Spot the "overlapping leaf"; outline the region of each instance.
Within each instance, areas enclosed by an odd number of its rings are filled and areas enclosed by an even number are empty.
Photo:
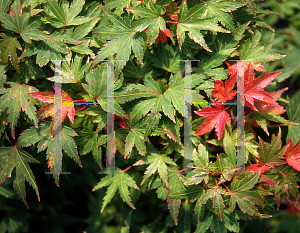
[[[54,39],[52,40],[46,40],[37,42],[33,42],[32,45],[23,52],[20,58],[27,57],[37,54],[36,61],[36,63],[41,67],[46,65],[51,60],[62,60],[62,58],[61,54],[65,54],[68,53],[69,49],[68,48],[64,42],[64,37],[60,36],[59,33],[54,33],[50,36]]]
[[[32,40],[45,40],[50,39],[50,37],[44,33],[37,29],[41,26],[41,21],[36,17],[31,17],[30,15],[30,11],[29,7],[23,9],[22,10],[20,5],[15,5],[17,1],[15,1],[9,15],[0,11],[0,21],[3,23],[2,26],[7,29],[18,34],[20,34],[21,38],[27,43],[32,43],[31,39]]]
[[[258,181],[259,176],[259,172],[257,172],[250,175],[244,174],[237,176],[233,179],[233,181],[229,187],[228,187],[231,192],[230,195],[231,195],[229,205],[231,211],[233,211],[236,207],[236,203],[238,204],[240,208],[243,213],[247,213],[248,215],[253,216],[253,215],[260,216],[260,214],[258,211],[257,207],[254,205],[261,205],[265,204],[260,194],[255,191],[251,190]]]
[[[94,71],[87,73],[85,79],[88,84],[81,84],[85,90],[94,101],[98,102],[105,112],[107,109],[105,106],[107,98],[107,91],[109,87],[107,79],[107,64],[103,63],[98,67],[93,70]],[[142,97],[147,96],[153,92],[148,93],[144,90],[139,90],[135,88],[120,88],[118,91],[114,92],[114,98],[115,102],[113,108],[115,108],[115,114],[119,116],[127,118],[127,116],[120,106],[120,104]],[[113,85],[110,82],[109,85]]]
[[[282,55],[272,52],[268,52],[267,53],[266,48],[260,40],[262,35],[260,31],[256,30],[255,34],[248,39],[242,44],[241,45],[239,49],[239,55],[241,60],[245,60],[248,62],[253,62],[251,63],[258,62],[263,62],[274,61],[274,60],[283,58],[286,55]]]
[[[179,48],[181,49],[185,36],[185,32],[188,31],[189,33],[188,32],[189,37],[197,43],[201,45],[204,49],[211,52],[206,43],[203,34],[198,30],[209,30],[219,32],[228,33],[230,32],[220,27],[215,23],[209,20],[201,19],[206,9],[204,4],[198,5],[189,10],[188,11],[186,2],[183,2],[180,7],[180,12],[178,15],[177,29],[176,33],[178,42],[179,44]]]
[[[144,40],[136,30],[135,32],[132,26],[132,22],[128,17],[124,16],[124,19],[114,14],[109,13],[105,12],[106,15],[114,25],[105,26],[96,28],[93,31],[95,36],[103,37],[110,40],[98,53],[93,63],[93,67],[97,64],[102,60],[117,53],[116,60],[122,60],[116,63],[116,73],[119,74],[124,66],[128,61],[132,50],[133,52],[140,63],[142,64],[142,60],[144,55],[144,51],[142,46],[144,45]]]
[[[133,24],[133,29],[134,31],[138,31],[140,32],[146,29],[147,29],[147,35],[150,45],[152,45],[159,34],[159,31],[165,32],[166,30],[166,23],[163,17],[161,17],[161,16],[163,12],[161,8],[160,8],[151,1],[149,1],[145,0],[145,2],[149,4],[149,8],[142,7],[138,7],[128,8],[127,11],[135,14],[136,15],[142,17],[138,21]]]
[[[73,122],[74,124],[75,110],[73,100],[68,94],[68,93],[62,90],[61,91],[61,98],[62,106],[58,107],[55,107],[55,92],[36,92],[28,93],[28,95],[44,103],[48,103],[49,104],[43,106],[37,113],[37,117],[42,117],[42,119],[46,118],[50,116],[53,116],[52,121],[54,128],[52,134],[52,136],[54,132],[57,128],[65,119],[67,115],[72,124]],[[61,117],[58,121],[54,121],[55,118],[61,115]],[[53,86],[54,90],[59,88],[57,88]]]
[[[85,3],[85,0],[74,0],[69,6],[69,2],[65,0],[62,1],[61,5],[58,5],[55,1],[51,0],[47,0],[47,3],[53,15],[52,15],[48,18],[47,19],[52,25],[58,28],[64,27],[72,25],[80,25],[86,23],[92,19],[87,17],[82,16],[78,16],[78,15],[81,11]]]
[[[85,71],[86,72],[87,72],[91,64],[91,63],[82,64],[83,58],[84,56],[78,54],[77,53],[72,61],[69,60],[62,62],[61,76],[61,83],[78,83],[80,80],[84,78]],[[58,79],[55,76],[54,77],[46,78],[49,80],[54,82]],[[71,53],[70,53],[71,55],[73,54]]]
[[[61,131],[57,133],[56,138],[51,135],[51,125],[47,122],[42,122],[39,129],[32,127],[24,131],[18,139],[17,145],[21,147],[27,147],[36,143],[39,142],[37,146],[38,148],[38,152],[43,151],[47,148],[47,157],[49,161],[49,167],[52,172],[56,183],[58,187],[59,183],[59,175],[61,171],[62,163],[62,157],[59,156],[60,152],[58,150],[58,142],[66,153],[66,154],[81,166],[81,162],[77,151],[77,147],[74,140],[74,136],[77,136],[77,133],[72,129],[66,126],[63,127]],[[57,139],[62,139],[59,143]]]
[[[171,158],[164,154],[160,154],[151,144],[148,144],[147,151],[147,155],[146,157],[142,159],[137,161],[134,165],[134,166],[138,166],[142,165],[149,164],[149,165],[146,170],[145,174],[141,183],[141,185],[152,175],[158,172],[159,175],[164,184],[168,189],[169,185],[168,178],[168,174],[167,172],[168,168],[167,164],[171,164],[172,165],[177,166]]]
[[[134,107],[132,111],[131,118],[138,120],[147,114],[150,110],[157,118],[161,118],[160,111],[163,111],[165,115],[171,119],[175,124],[175,119],[173,107],[178,110],[181,115],[184,116],[184,109],[186,109],[184,100],[185,90],[184,92],[185,84],[185,78],[181,79],[181,74],[178,72],[175,76],[171,76],[169,81],[168,86],[164,85],[161,81],[157,82],[152,78],[144,78],[145,85],[138,84],[134,85],[134,83],[128,86],[141,90],[151,92],[155,92],[152,97],[146,100],[142,101]],[[191,90],[192,97],[199,100],[203,99],[195,90]],[[186,100],[187,103],[191,102],[190,100]]]
[[[230,30],[233,31],[235,30],[232,18],[230,16],[227,12],[230,12],[237,9],[238,8],[243,6],[244,5],[243,3],[226,1],[209,1],[209,2],[206,7],[207,9],[207,17],[210,19],[212,19],[217,22],[221,22],[222,25],[226,27]]]

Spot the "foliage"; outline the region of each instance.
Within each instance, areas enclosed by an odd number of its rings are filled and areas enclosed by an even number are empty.
[[[0,232],[194,232],[241,232],[246,221],[270,218],[283,203],[288,203],[291,214],[300,210],[298,188],[300,166],[299,113],[300,93],[286,98],[281,97],[287,88],[278,89],[280,84],[299,68],[299,64],[290,61],[296,52],[290,50],[286,57],[273,34],[268,44],[261,39],[274,30],[268,17],[277,13],[264,9],[253,1],[210,0],[206,1],[139,0],[125,1],[108,0],[104,2],[77,0],[42,0],[38,1],[2,0],[0,4],[0,51],[1,55],[0,72],[0,135],[0,199],[3,218],[0,223]],[[69,203],[75,198],[74,206],[79,205],[88,212],[84,220],[62,214],[64,207],[48,203],[47,198]],[[237,103],[241,86],[244,90],[244,133],[237,127]],[[45,171],[50,171],[59,189],[73,190],[79,197],[70,197],[58,190],[50,191]],[[244,134],[245,164],[237,168],[238,139]],[[186,117],[191,117],[191,149],[186,140]],[[292,16],[291,9],[300,9],[295,0],[290,2],[282,17]],[[191,66],[191,80],[183,60],[199,60]],[[25,186],[25,180],[31,185],[40,203],[32,200],[33,192]],[[35,213],[18,206],[19,197],[28,207],[33,207]],[[70,225],[81,221],[80,229],[69,229]],[[261,5],[267,7],[277,6],[274,0]],[[106,132],[114,126],[114,140]],[[43,230],[39,229],[34,218],[43,223]],[[115,173],[110,174],[107,168],[115,165]],[[299,38],[299,32],[293,27],[293,37]],[[52,221],[41,217],[48,211]],[[62,90],[56,81],[60,75]],[[71,169],[72,175],[60,174]],[[290,44],[297,51],[299,43]],[[58,225],[45,227],[56,220]],[[113,90],[114,104],[109,101]],[[186,98],[188,88],[192,99]],[[114,87],[109,77],[114,76]],[[243,75],[244,84],[238,81]],[[113,113],[114,121],[108,121]],[[284,10],[275,7],[274,11]],[[231,62],[238,59],[243,62]]]

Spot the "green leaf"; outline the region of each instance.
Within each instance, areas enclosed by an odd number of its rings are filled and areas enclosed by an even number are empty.
[[[177,31],[176,33],[178,41],[179,47],[181,49],[185,36],[185,32],[188,31],[189,33],[189,37],[197,43],[201,45],[204,49],[210,52],[212,51],[208,48],[208,47],[204,39],[204,36],[198,31],[201,30],[207,30],[219,32],[230,33],[230,31],[228,31],[220,27],[215,23],[212,22],[212,21],[201,19],[203,14],[204,14],[205,8],[205,4],[197,5],[191,9],[187,12],[187,7],[185,2],[183,2],[180,9],[180,13],[178,16]]]
[[[178,215],[181,203],[181,200],[180,199],[176,199],[168,198],[167,200],[168,204],[168,208],[174,220],[176,226],[178,223]]]
[[[213,215],[211,225],[211,229],[213,233],[226,233],[227,231],[225,227],[224,222],[219,219],[216,215]]]
[[[41,21],[36,17],[30,17],[30,9],[28,8],[23,9],[19,9],[19,6],[16,6],[16,0],[13,5],[14,5],[12,12],[15,16],[1,12],[0,11],[0,16],[3,27],[20,35],[25,42],[30,44],[33,42],[30,40],[45,40],[49,39],[49,36],[42,32],[37,29],[41,26]]]
[[[213,215],[211,211],[207,210],[205,210],[205,213],[203,218],[198,222],[196,231],[194,232],[197,233],[205,233],[210,226],[212,221]]]
[[[225,12],[230,12],[237,9],[238,8],[243,6],[244,4],[236,2],[223,1],[221,2],[216,1],[212,1],[207,4],[207,11],[206,13],[209,19],[212,19],[216,22],[220,22],[223,26],[227,27],[229,30],[233,31],[235,30],[234,25],[232,21],[232,19],[228,13]]]
[[[30,97],[27,93],[38,91],[36,88],[23,84],[16,83],[12,82],[8,82],[11,86],[11,88],[5,90],[4,92],[5,94],[1,96],[0,101],[0,109],[4,111],[8,108],[8,121],[10,122],[11,132],[12,137],[15,138],[15,134],[14,130],[18,120],[20,113],[21,110],[26,113],[30,120],[32,120],[36,128],[38,128],[38,121],[36,117],[36,109],[33,105],[32,102],[29,101]]]
[[[0,40],[1,61],[3,64],[7,64],[9,59],[11,63],[17,71],[17,72],[21,72],[20,71],[18,64],[18,60],[17,53],[16,49],[22,50],[22,48],[19,42],[16,37],[11,37],[7,34],[1,33],[0,36],[4,39]]]
[[[255,204],[259,205],[263,205],[264,204],[263,200],[261,196],[258,192],[249,190],[258,182],[259,175],[259,172],[250,175],[246,174],[241,174],[235,177],[234,177],[233,181],[229,187],[230,190],[232,191],[229,204],[230,209],[232,212],[235,208],[237,202],[243,214],[244,213],[246,213],[251,216],[256,215],[256,216],[260,216],[260,214]]]
[[[153,65],[153,63],[150,58],[149,54],[145,54],[144,58],[143,59],[143,64],[145,65],[138,64],[135,66],[134,62],[130,60],[127,63],[124,69],[123,68],[123,73],[126,78],[134,78],[139,80],[145,77],[152,77],[156,75],[159,76],[165,73],[164,72],[164,71],[160,69],[155,68]]]
[[[116,74],[119,74],[128,61],[132,50],[134,52],[135,56],[141,64],[143,59],[144,53],[142,45],[144,44],[144,40],[139,34],[132,30],[132,22],[125,15],[124,19],[114,14],[109,13],[105,12],[106,15],[115,26],[108,25],[110,26],[98,27],[93,30],[93,34],[96,36],[100,36],[110,40],[99,52],[93,62],[93,67],[97,64],[102,60],[117,53],[116,58],[117,60],[121,60],[124,62],[116,62]]]
[[[127,8],[131,5],[135,6],[140,4],[140,2],[135,0],[105,0],[105,5],[100,8],[107,9],[111,9],[116,8],[115,12],[113,13],[119,16],[123,13],[123,9],[126,8]]]
[[[72,61],[68,60],[67,61],[63,61],[61,67],[61,83],[77,83],[82,79],[84,78],[84,73],[87,72],[91,64],[92,63],[88,63],[83,65],[82,62],[84,56],[78,54],[77,53]],[[54,75],[53,77],[47,78],[49,80],[55,82],[56,78],[57,79]],[[52,67],[53,71],[55,71],[53,65]]]
[[[135,14],[136,15],[141,17],[141,19],[140,19],[133,24],[133,29],[134,31],[138,31],[140,32],[146,29],[147,29],[147,35],[150,45],[152,45],[157,37],[158,37],[159,31],[159,30],[164,31],[166,30],[166,24],[165,20],[161,17],[161,12],[159,8],[153,2],[149,1],[149,8],[142,7],[138,7],[128,8],[127,11]]]
[[[39,128],[32,127],[23,131],[21,135],[19,137],[17,143],[18,146],[23,147],[27,147],[36,143],[41,140],[41,139],[50,135],[51,133],[51,127],[50,123],[46,122],[47,123],[44,122],[40,123]]]
[[[87,17],[82,16],[78,16],[78,15],[81,11],[85,3],[85,0],[75,0],[69,5],[67,1],[62,1],[62,4],[59,6],[55,1],[51,0],[47,0],[47,3],[53,15],[49,15],[47,19],[54,27],[59,28],[68,26],[73,25],[80,25],[86,23],[92,19]]]
[[[184,176],[179,172],[176,170],[172,168],[171,167],[168,171],[169,181],[169,195],[175,194],[179,192],[183,192],[186,191],[186,188],[183,183],[187,180],[185,176]]]
[[[9,6],[11,2],[11,0],[1,0],[0,3],[0,12],[4,12],[5,13],[9,10]]]
[[[91,32],[91,31],[99,20],[100,19],[96,18],[92,20],[91,21],[77,27],[75,29],[70,36],[75,40],[77,40],[77,41],[83,38]]]
[[[128,134],[126,138],[125,145],[125,156],[127,157],[130,153],[131,152],[134,145],[136,146],[137,150],[141,155],[145,156],[146,154],[146,146],[144,142],[145,127],[147,122],[146,123],[147,119],[143,119],[143,120],[137,123],[130,124],[130,129]]]
[[[186,199],[182,204],[182,206],[179,213],[178,218],[178,231],[184,233],[189,233],[191,232],[192,214],[192,204],[188,202],[188,199]]]
[[[211,198],[212,198],[213,204],[213,206],[215,214],[217,214],[220,219],[221,220],[222,220],[225,206],[224,203],[221,193],[223,192],[221,188],[219,186],[215,186],[212,188],[207,190],[206,194],[204,199],[208,197]]]
[[[27,202],[25,198],[26,194],[25,193],[25,187],[24,183],[26,179],[33,188],[36,192],[36,194],[40,202],[39,190],[36,183],[35,178],[27,162],[31,162],[40,163],[38,161],[25,151],[20,148],[16,146],[12,146],[10,147],[1,147],[0,150],[0,179],[1,180],[5,179],[10,176],[14,168],[16,168],[16,178],[13,184],[16,191],[21,198],[25,204],[29,209]]]
[[[284,161],[279,158],[283,157],[287,149],[287,146],[282,147],[281,136],[281,128],[279,128],[278,136],[272,135],[271,143],[265,143],[259,136],[259,148],[260,154],[259,152],[260,157],[265,164],[281,165],[281,164],[285,163]]]
[[[94,187],[92,191],[95,191],[106,186],[109,186],[107,190],[101,210],[101,214],[102,213],[107,204],[108,204],[115,194],[118,189],[119,193],[122,198],[131,208],[135,209],[134,205],[132,203],[129,192],[128,187],[131,187],[139,190],[138,186],[137,186],[135,181],[133,180],[131,176],[117,168],[116,171],[118,173],[107,175],[95,186]]]
[[[32,64],[32,62],[27,60],[28,59],[23,59],[27,61],[20,63],[20,73],[16,73],[13,78],[12,81],[15,82],[17,81],[18,82],[22,81],[26,83],[27,83],[32,79],[37,80],[35,79],[43,78],[46,76],[42,69],[37,65],[36,64]]]
[[[253,62],[251,63],[258,62],[263,62],[274,61],[274,60],[283,58],[286,55],[282,55],[272,52],[267,52],[265,47],[260,41],[262,34],[260,31],[256,30],[254,35],[253,35],[242,44],[241,45],[239,51],[239,55],[241,60],[247,60],[247,62]]]
[[[33,42],[31,46],[24,51],[20,58],[27,57],[37,54],[36,61],[37,64],[41,67],[47,64],[48,64],[49,60],[62,60],[62,58],[61,53],[65,54],[68,53],[68,49],[66,45],[63,41],[63,38],[59,37],[58,33],[54,33],[50,36],[54,39],[52,40],[46,40],[37,42]]]
[[[141,183],[141,185],[152,175],[158,172],[159,175],[164,184],[167,188],[169,188],[168,177],[168,168],[167,164],[171,164],[172,165],[177,166],[172,159],[168,157],[164,154],[160,154],[151,144],[148,144],[147,152],[148,152],[147,156],[138,161],[133,165],[136,166],[147,164],[149,164],[149,165],[146,170],[145,174]]]
[[[232,166],[236,166],[237,164],[237,156],[236,151],[235,144],[231,137],[228,135],[227,131],[225,131],[225,135],[223,140],[223,144],[226,155],[227,153],[228,159],[228,160]]]
[[[161,43],[158,43],[155,50],[153,54],[150,54],[150,59],[152,60],[153,64],[155,67],[163,69],[169,72],[176,73],[183,70],[184,68],[184,63],[181,61],[177,61],[180,60],[185,60],[186,58],[185,54],[179,51],[178,47],[172,46],[174,45],[169,45],[165,43],[164,44],[160,42]]]
[[[300,123],[300,110],[299,105],[300,97],[300,93],[298,93],[294,95],[293,94],[292,98],[288,98],[289,104],[286,108],[286,110],[288,117],[289,120],[294,122],[296,123]],[[299,140],[300,126],[300,125],[289,125],[288,130],[286,141],[288,141],[288,138],[292,138],[291,139],[294,145]]]
[[[230,210],[229,209],[225,209],[225,211],[223,221],[224,224],[227,229],[232,232],[239,232],[239,224],[236,218],[235,217],[235,213],[230,213]]]

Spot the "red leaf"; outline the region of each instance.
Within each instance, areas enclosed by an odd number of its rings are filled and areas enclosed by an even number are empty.
[[[275,106],[279,105],[273,100],[272,96],[263,89],[264,88],[268,86],[270,82],[271,82],[282,72],[271,72],[266,74],[262,75],[257,78],[253,78],[249,76],[245,76],[245,94],[244,92],[246,106],[252,109],[253,110],[258,111],[254,104],[254,100],[269,106],[271,105]],[[248,74],[247,72],[246,75]]]
[[[167,41],[167,37],[172,38],[172,35],[169,29],[166,28],[165,32],[164,32],[161,30],[159,30],[159,34],[155,41],[157,44],[160,40],[163,44],[164,43]]]
[[[300,171],[300,140],[293,146],[292,140],[289,137],[288,142],[288,148],[285,154],[285,158],[288,164],[294,168],[295,169],[299,171]]]
[[[55,93],[51,92],[33,92],[27,94],[30,95],[30,96],[44,103],[48,103],[50,104],[43,106],[37,113],[37,117],[42,116],[42,119],[46,118],[50,116],[53,116],[52,122],[54,122],[54,117],[55,97]],[[59,122],[56,122],[56,126],[55,129],[64,121],[67,115],[72,124],[74,123],[75,111],[73,99],[69,96],[67,92],[61,90],[62,106],[56,107],[56,113],[59,113],[61,110],[61,117]],[[53,88],[55,89],[54,85]]]
[[[229,108],[228,106],[225,110],[223,104],[217,104],[213,107],[207,107],[207,108],[196,111],[194,111],[196,114],[202,117],[207,117],[207,118],[199,127],[195,134],[199,136],[205,134],[209,132],[214,128],[215,128],[217,134],[218,140],[220,140],[224,131],[226,122],[230,123],[231,121],[230,115],[225,111]]]
[[[273,99],[273,100],[276,104],[275,106],[275,104],[271,106],[269,105],[267,105],[261,102],[257,102],[256,106],[259,112],[263,114],[264,113],[270,113],[274,115],[280,115],[286,112],[286,110],[281,106],[277,103],[274,101],[277,101],[279,99],[283,92],[287,90],[289,88],[285,87],[287,88],[282,88],[281,90],[275,91],[269,94]]]
[[[230,76],[228,80],[226,80],[225,84],[220,80],[216,80],[214,84],[214,88],[216,88],[211,92],[213,97],[218,99],[219,102],[223,102],[224,103],[228,101],[228,100],[232,100],[236,94],[236,91],[233,91],[234,85],[237,80],[234,76]]]
[[[256,172],[260,171],[260,173],[262,173],[268,170],[269,168],[268,166],[261,164],[255,164],[251,165],[247,167],[246,166],[246,171],[249,172]]]

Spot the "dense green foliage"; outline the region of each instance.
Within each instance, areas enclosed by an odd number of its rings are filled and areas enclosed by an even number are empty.
[[[75,1],[35,0],[0,0],[0,119],[0,222],[0,232],[181,232],[259,232],[267,221],[267,229],[271,232],[294,232],[284,224],[278,224],[280,218],[295,222],[295,232],[300,231],[296,216],[278,215],[278,207],[286,206],[291,214],[299,213],[298,188],[300,165],[300,130],[299,93],[294,94],[300,86],[299,75],[300,30],[300,3],[296,0],[287,2],[269,1],[258,3],[252,0],[231,1],[215,0],[206,1],[138,0]],[[106,60],[119,60],[114,63],[115,155],[116,174],[99,174],[113,158],[107,155],[107,76],[109,72]],[[245,159],[237,158],[237,139],[241,133],[236,125],[237,79],[242,73],[244,78],[245,120]],[[187,105],[192,105],[192,162],[185,168],[184,127]],[[55,60],[61,60],[61,119],[57,120],[57,87],[55,69]],[[191,101],[185,98],[186,77],[184,60],[201,60],[192,62]],[[61,126],[62,159],[57,154],[57,129]],[[251,228],[249,219],[253,221],[260,229]],[[244,60],[240,69],[234,59]],[[245,164],[245,171],[236,170],[241,164]],[[289,95],[284,94],[287,90],[286,86],[293,87]]]

